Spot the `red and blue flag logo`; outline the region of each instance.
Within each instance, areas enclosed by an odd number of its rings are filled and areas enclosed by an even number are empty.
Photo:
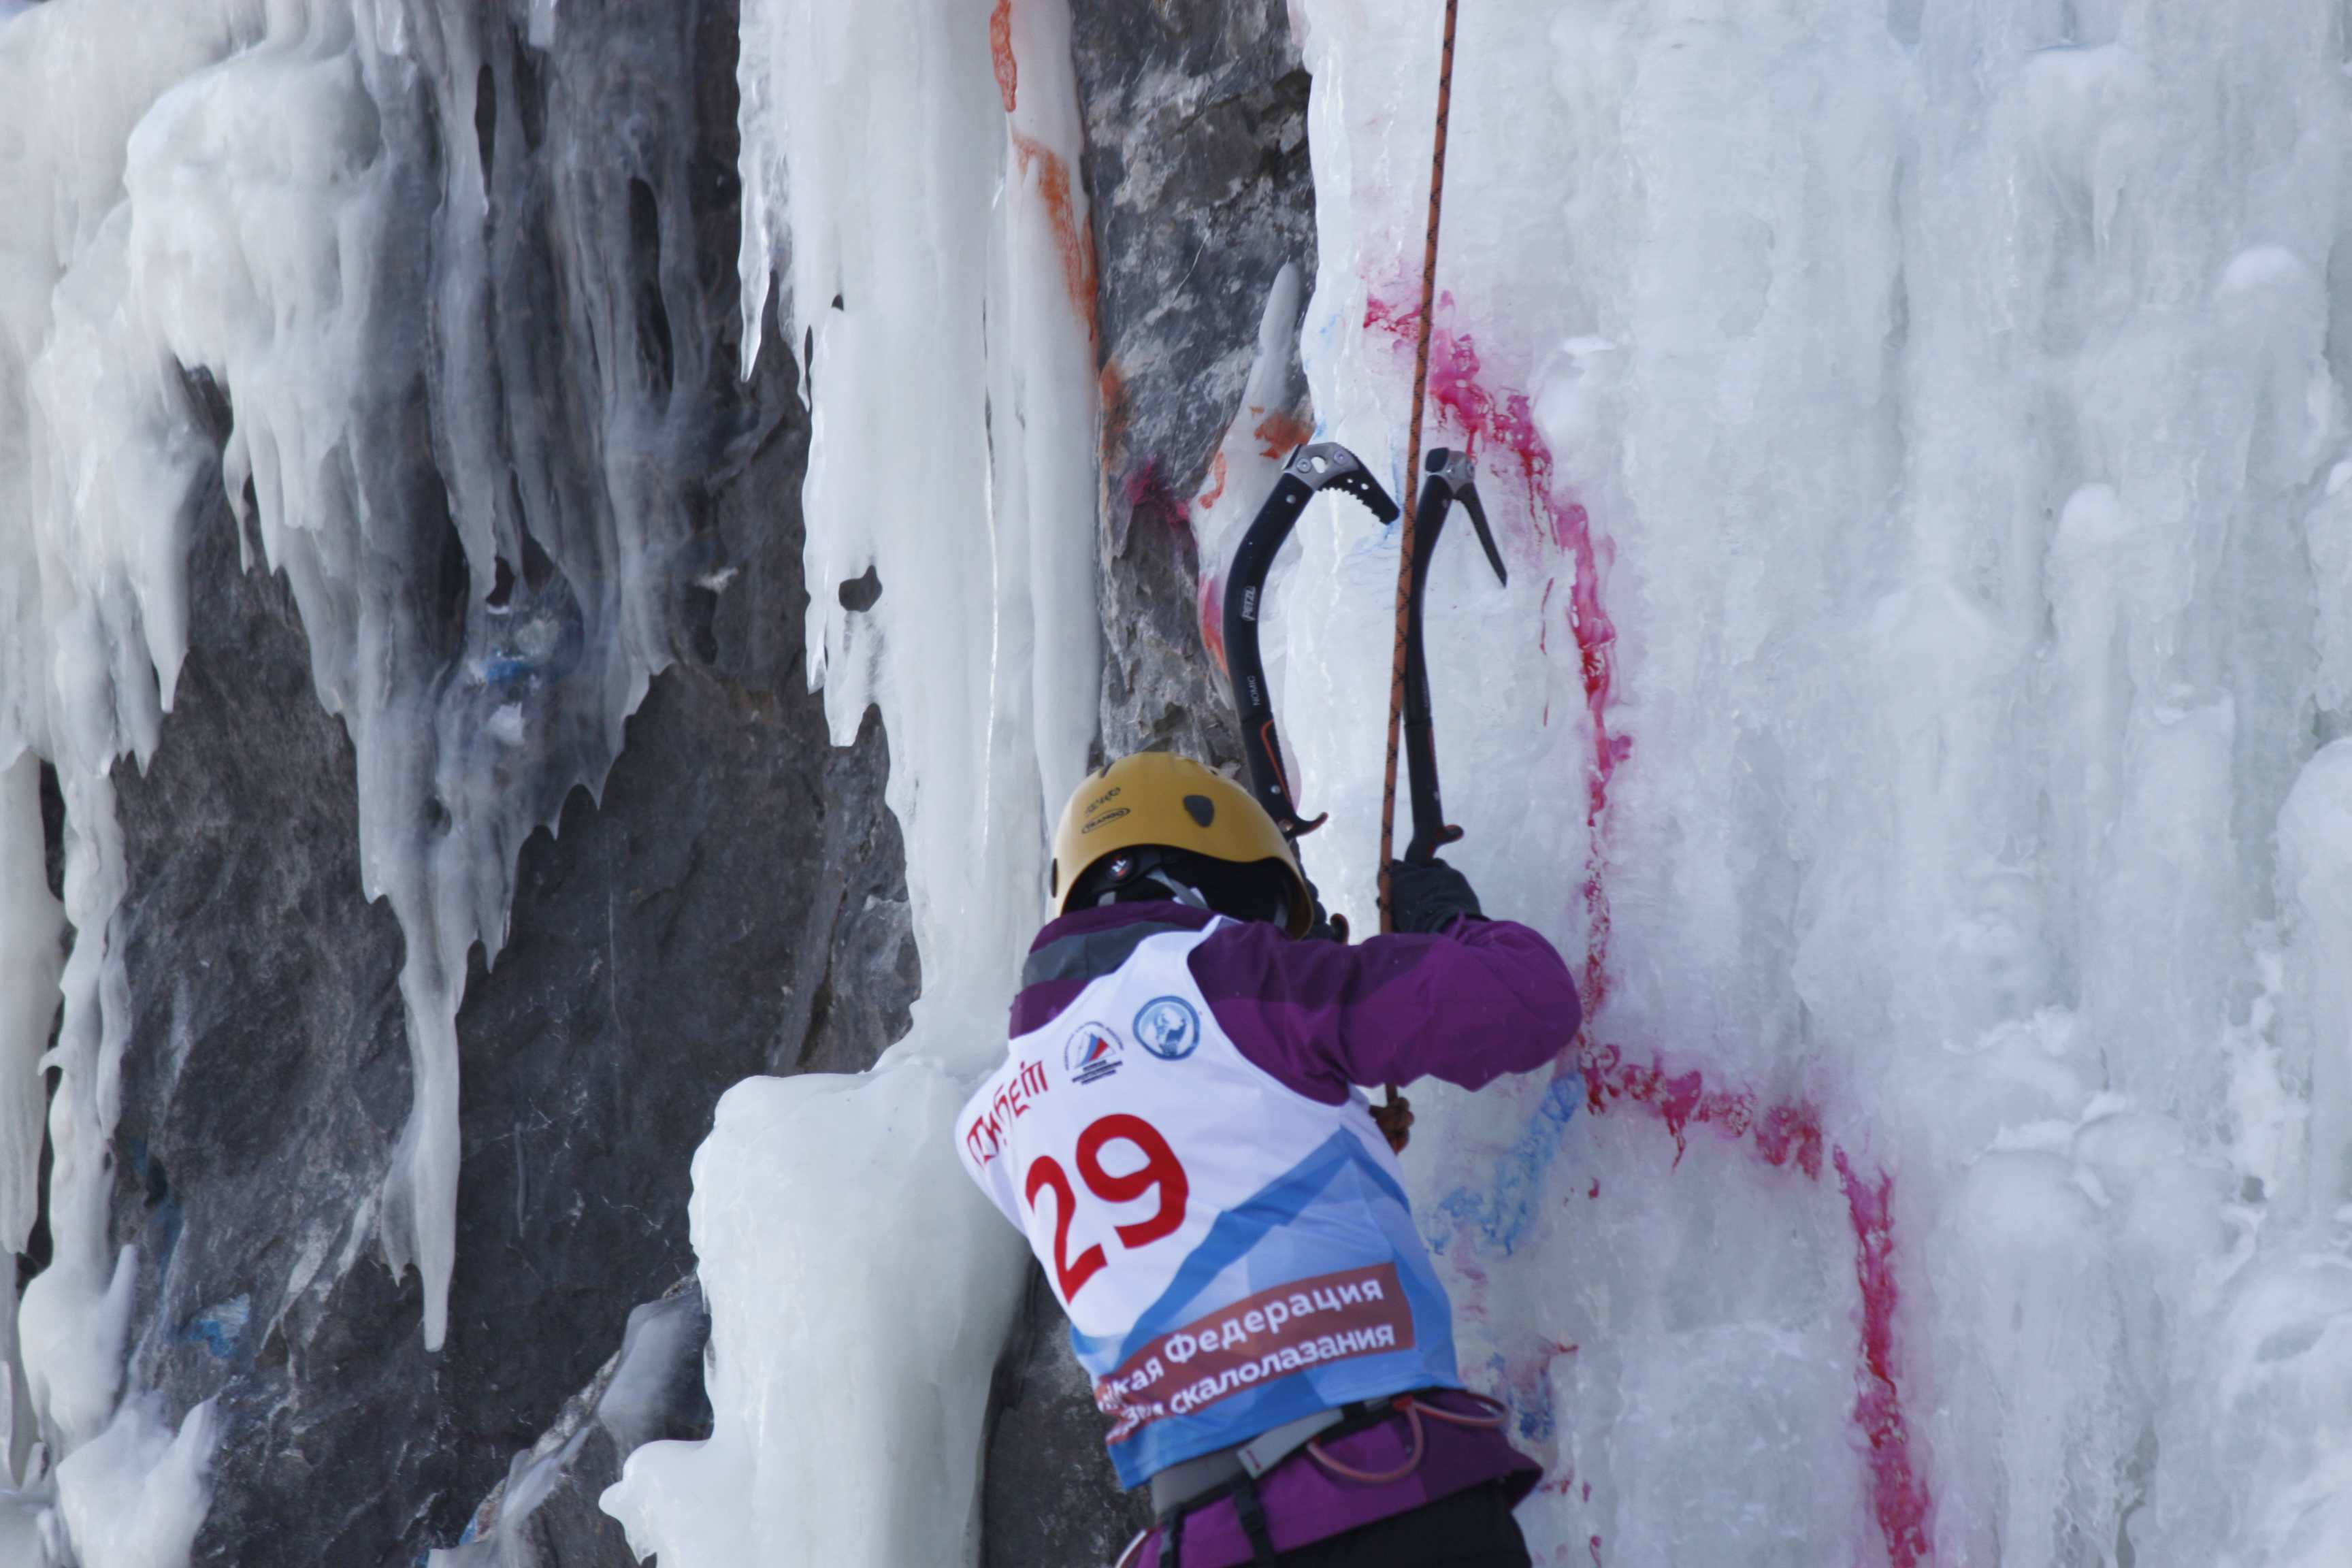
[[[1114,1073],[1120,1067],[1124,1043],[1108,1026],[1095,1021],[1081,1025],[1069,1038],[1065,1050],[1065,1065],[1076,1083],[1088,1083]]]

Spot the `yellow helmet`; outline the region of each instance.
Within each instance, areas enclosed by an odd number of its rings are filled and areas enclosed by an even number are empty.
[[[1056,913],[1066,913],[1068,897],[1089,868],[1107,855],[1143,845],[1181,849],[1238,865],[1277,860],[1292,883],[1288,902],[1290,935],[1303,935],[1313,920],[1313,903],[1293,847],[1268,814],[1244,788],[1190,759],[1166,752],[1133,753],[1087,776],[1066,805],[1055,837],[1049,888]]]

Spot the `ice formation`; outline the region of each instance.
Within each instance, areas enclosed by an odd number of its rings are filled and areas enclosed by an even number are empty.
[[[1,194],[13,216],[0,242],[0,754],[5,772],[0,972],[30,981],[58,954],[26,751],[54,764],[66,808],[65,918],[73,928],[49,1109],[51,1262],[11,1315],[29,1406],[9,1458],[15,1481],[44,1486],[30,1435],[37,1429],[68,1524],[76,1489],[104,1496],[101,1470],[145,1461],[119,1385],[134,1258],[108,1245],[108,1148],[131,1024],[110,920],[125,887],[110,769],[151,755],[186,646],[185,533],[192,487],[218,459],[249,563],[284,573],[300,611],[320,702],[344,721],[357,753],[363,894],[389,900],[407,942],[401,984],[412,1049],[413,1105],[376,1212],[351,1216],[354,1232],[375,1228],[393,1268],[421,1271],[427,1348],[442,1342],[454,1247],[458,1093],[455,1019],[474,944],[494,958],[503,940],[516,853],[577,784],[598,789],[649,678],[673,658],[677,596],[695,575],[690,516],[668,479],[687,461],[704,473],[718,421],[704,392],[710,335],[688,330],[679,237],[688,221],[676,146],[596,146],[598,120],[550,89],[558,124],[579,127],[550,197],[575,362],[538,353],[499,307],[510,280],[492,195],[520,164],[520,106],[476,100],[485,43],[461,19],[386,0],[211,0],[157,8],[114,0],[0,7]],[[0,1026],[0,1215],[29,1224],[42,1092],[32,991]],[[168,1524],[75,1543],[87,1568],[170,1558]],[[651,247],[593,226],[641,207]],[[533,7],[535,47],[558,45],[555,6]],[[475,127],[425,157],[429,122]],[[641,186],[618,205],[572,184]],[[177,1497],[201,1517],[194,1471]]]
[[[2346,1170],[2326,1089],[2344,1046],[2340,728],[2343,400],[2326,342],[2345,142],[2344,39],[2323,7],[1467,5],[1464,7],[1431,400],[1439,439],[1469,442],[1507,518],[1513,586],[1494,589],[1461,545],[1438,564],[1437,728],[1464,863],[1496,908],[1534,921],[1586,960],[1585,1119],[1559,1084],[1480,1098],[1429,1093],[1417,1201],[1454,1277],[1465,1346],[1550,1472],[1523,1516],[1541,1562],[2328,1562],[2345,1548],[2343,1385]],[[1322,268],[1304,340],[1325,433],[1398,461],[1435,49],[1428,7],[1306,5]],[[1328,857],[1364,895],[1388,541],[1333,508],[1295,580],[1289,720],[1311,808],[1335,811]]]

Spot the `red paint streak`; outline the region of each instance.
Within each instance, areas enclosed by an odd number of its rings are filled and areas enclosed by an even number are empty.
[[[1874,1507],[1895,1568],[1912,1568],[1933,1556],[1927,1529],[1932,1505],[1927,1487],[1913,1470],[1907,1447],[1907,1427],[1895,1373],[1895,1318],[1900,1297],[1893,1264],[1891,1178],[1883,1173],[1871,1181],[1856,1176],[1843,1149],[1837,1149],[1833,1157],[1856,1240],[1858,1275],[1864,1301],[1864,1373],[1853,1414],[1868,1442]]]
[[[1029,136],[1015,131],[1013,139],[1023,174],[1035,170],[1039,193],[1047,208],[1067,292],[1074,307],[1087,324],[1090,342],[1096,337],[1096,261],[1090,232],[1076,219],[1069,166],[1066,159]]]
[[[1748,1140],[1766,1164],[1779,1168],[1793,1165],[1811,1180],[1820,1178],[1825,1142],[1817,1109],[1804,1100],[1762,1107],[1753,1091],[1710,1089],[1698,1070],[1670,1076],[1654,1058],[1647,1065],[1627,1062],[1616,1046],[1596,1046],[1586,1040],[1579,1046],[1579,1066],[1584,1077],[1588,1109],[1598,1114],[1622,1100],[1650,1110],[1664,1121],[1677,1147],[1676,1163],[1686,1147],[1686,1130],[1695,1125],[1707,1125],[1729,1141]]]
[[[1613,768],[1630,752],[1630,739],[1610,735],[1609,712],[1613,686],[1615,631],[1600,595],[1607,548],[1594,540],[1587,510],[1574,499],[1557,494],[1554,456],[1537,425],[1530,399],[1523,390],[1490,391],[1475,342],[1467,334],[1441,328],[1432,331],[1428,395],[1441,428],[1455,430],[1472,454],[1485,444],[1514,459],[1532,519],[1548,520],[1551,545],[1569,553],[1574,570],[1567,617],[1577,642],[1593,749],[1585,784],[1589,856],[1580,892],[1589,940],[1580,991],[1588,1016],[1597,1011],[1610,989],[1603,959],[1612,921],[1602,871],[1603,820]],[[1408,348],[1419,325],[1419,310],[1389,304],[1376,296],[1367,301],[1366,327],[1393,334],[1400,349]],[[1547,651],[1550,607],[1549,587],[1540,623]],[[1439,297],[1441,317],[1454,312],[1451,293]]]
[[[1132,513],[1139,515],[1150,513],[1169,528],[1183,531],[1189,543],[1188,509],[1182,500],[1179,498],[1157,458],[1148,458],[1128,474],[1121,488]]]
[[[1769,1168],[1795,1170],[1818,1184],[1827,1154],[1838,1175],[1855,1239],[1862,1316],[1853,1419],[1866,1441],[1874,1511],[1893,1568],[1916,1568],[1932,1562],[1930,1491],[1911,1463],[1907,1421],[1895,1375],[1895,1328],[1900,1296],[1895,1263],[1890,1175],[1858,1176],[1845,1149],[1828,1143],[1817,1106],[1805,1100],[1769,1103],[1753,1089],[1711,1088],[1699,1069],[1671,1074],[1654,1054],[1647,1064],[1630,1063],[1617,1046],[1597,1044],[1588,1031],[1574,1046],[1593,1113],[1619,1105],[1636,1106],[1660,1118],[1675,1141],[1678,1164],[1691,1127],[1703,1125],[1748,1148]],[[1549,524],[1549,545],[1570,555],[1573,573],[1566,619],[1575,637],[1592,741],[1585,773],[1589,855],[1581,893],[1589,941],[1581,987],[1588,1026],[1609,992],[1606,960],[1611,921],[1602,872],[1605,813],[1613,770],[1631,752],[1631,739],[1610,734],[1616,632],[1601,599],[1601,580],[1612,555],[1606,541],[1595,541],[1586,508],[1558,491],[1553,455],[1534,420],[1531,400],[1523,391],[1488,387],[1474,340],[1441,326],[1432,333],[1428,397],[1441,428],[1451,428],[1473,453],[1485,444],[1512,458],[1533,521]],[[1368,300],[1365,327],[1391,334],[1408,351],[1419,326],[1418,310]],[[1548,653],[1552,584],[1548,582],[1539,616],[1539,647]],[[1601,1563],[1601,1537],[1588,1541],[1592,1562]],[[1454,309],[1448,294],[1440,300],[1441,319]]]
[[[1601,1553],[1601,1537],[1598,1534],[1593,1534],[1589,1539],[1589,1549],[1594,1568],[1601,1568],[1602,1560]]]
[[[1744,1142],[1767,1166],[1795,1170],[1817,1183],[1822,1174],[1825,1152],[1838,1179],[1855,1240],[1855,1270],[1863,1307],[1853,1419],[1866,1444],[1873,1510],[1893,1568],[1916,1568],[1934,1560],[1927,1525],[1933,1511],[1932,1495],[1911,1462],[1907,1420],[1896,1375],[1895,1325],[1901,1296],[1895,1261],[1890,1174],[1859,1175],[1846,1150],[1826,1141],[1817,1107],[1804,1100],[1765,1105],[1752,1090],[1709,1089],[1700,1070],[1671,1075],[1654,1057],[1648,1064],[1627,1063],[1619,1048],[1580,1037],[1577,1059],[1585,1078],[1588,1106],[1598,1114],[1615,1103],[1638,1106],[1659,1117],[1674,1138],[1679,1164],[1689,1127],[1706,1124],[1728,1141]]]
[[[1005,112],[1012,113],[1016,107],[1018,68],[1011,39],[1012,0],[997,0],[990,19],[991,47],[995,74]]]

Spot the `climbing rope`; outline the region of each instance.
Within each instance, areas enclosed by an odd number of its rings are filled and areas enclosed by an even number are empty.
[[[1355,1468],[1330,1456],[1318,1437],[1306,1444],[1306,1451],[1317,1463],[1336,1475],[1362,1484],[1385,1485],[1401,1479],[1416,1469],[1426,1449],[1423,1416],[1459,1427],[1491,1430],[1502,1427],[1508,1418],[1508,1406],[1490,1397],[1463,1390],[1456,1393],[1478,1405],[1482,1414],[1473,1415],[1447,1410],[1435,1405],[1423,1403],[1410,1393],[1397,1396],[1391,1403],[1392,1408],[1406,1416],[1409,1428],[1406,1459],[1401,1466],[1388,1471],[1368,1472]]]
[[[1424,260],[1409,422],[1408,458],[1403,485],[1392,659],[1379,849],[1381,931],[1394,931],[1391,880],[1400,733],[1406,683],[1407,647],[1424,404],[1433,320],[1434,294],[1458,0],[1445,0],[1425,239]],[[1374,1110],[1375,1119],[1396,1152],[1404,1148],[1412,1119],[1408,1102],[1398,1095],[1395,1084],[1387,1084],[1384,1103]]]

